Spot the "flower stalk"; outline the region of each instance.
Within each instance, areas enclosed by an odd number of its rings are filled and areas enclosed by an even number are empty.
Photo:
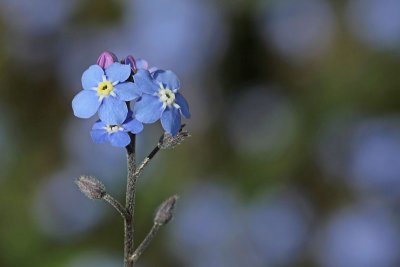
[[[86,119],[98,114],[99,119],[93,124],[90,134],[93,141],[98,144],[109,143],[115,147],[125,147],[127,154],[127,180],[125,201],[124,205],[107,193],[104,184],[96,178],[89,176],[81,176],[75,181],[79,188],[88,198],[96,200],[103,200],[112,206],[121,216],[124,222],[124,267],[132,267],[153,239],[161,226],[167,224],[171,219],[177,197],[173,196],[162,203],[156,213],[153,226],[147,236],[135,250],[134,243],[136,189],[137,185],[137,180],[151,160],[160,150],[173,148],[189,136],[188,132],[182,130],[181,115],[190,119],[189,104],[180,92],[180,82],[176,74],[169,70],[162,70],[154,67],[150,68],[147,61],[128,56],[125,60],[120,61],[113,53],[106,51],[101,54],[96,64],[90,66],[83,74],[81,79],[83,90],[78,93],[72,101],[72,109],[76,117]],[[138,167],[136,165],[135,138],[144,128],[143,124],[148,124],[160,121],[165,132],[161,137],[157,145]]]
[[[137,177],[135,174],[136,170],[135,147],[135,135],[131,135],[131,143],[126,147],[127,153],[127,178],[126,201],[126,209],[128,216],[124,220],[124,263],[125,267],[133,267],[134,263],[129,260],[130,255],[134,252],[134,215],[136,192],[136,187]]]

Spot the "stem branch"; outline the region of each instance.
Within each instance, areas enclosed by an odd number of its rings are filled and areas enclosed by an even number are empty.
[[[115,199],[111,196],[111,195],[107,194],[103,197],[103,199],[116,209],[120,214],[124,220],[128,218],[128,213],[124,206],[121,204]]]
[[[156,235],[158,231],[162,225],[157,223],[154,223],[150,231],[142,242],[129,259],[132,263],[135,263],[139,258],[145,250]]]
[[[151,151],[151,152],[142,162],[137,169],[134,175],[136,178],[140,176],[145,168],[151,160],[158,152],[160,149],[158,145]]]

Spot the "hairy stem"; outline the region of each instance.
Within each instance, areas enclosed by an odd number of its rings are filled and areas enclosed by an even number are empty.
[[[137,176],[135,176],[136,167],[135,158],[135,135],[131,135],[131,143],[126,147],[127,153],[127,179],[126,202],[126,206],[127,216],[124,220],[124,267],[133,267],[134,263],[129,260],[130,255],[134,252],[134,214],[135,202],[136,184]]]
[[[142,242],[129,259],[132,263],[133,264],[137,261],[142,254],[156,235],[158,231],[162,225],[157,223],[154,223],[150,231]]]
[[[136,178],[139,177],[145,168],[151,160],[157,153],[160,149],[158,145],[151,151],[151,152],[142,162],[137,169],[134,175],[135,175]]]
[[[103,198],[103,199],[116,209],[120,214],[124,220],[129,217],[127,211],[123,205],[118,202],[118,201],[108,194],[106,194]]]
[[[139,177],[145,168],[151,160],[160,150],[164,142],[165,134],[165,132],[162,136],[161,134],[160,140],[156,146],[142,162],[136,170],[134,174],[135,178]],[[184,123],[181,127],[179,132],[182,132],[183,128],[185,125]]]
[[[160,150],[163,141],[164,135],[162,135],[158,144],[142,162],[136,170],[135,151],[135,135],[131,135],[131,143],[126,147],[127,151],[127,167],[128,171],[127,180],[126,203],[126,209],[127,215],[124,220],[124,230],[125,234],[124,243],[124,267],[133,267],[134,264],[155,236],[161,225],[160,223],[155,223],[143,242],[139,246],[135,252],[134,249],[134,217],[135,203],[136,185],[137,179],[151,160]],[[181,125],[181,130],[185,126]]]

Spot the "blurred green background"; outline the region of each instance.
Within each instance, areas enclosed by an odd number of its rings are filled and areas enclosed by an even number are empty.
[[[125,151],[108,145],[96,145],[90,140],[89,131],[95,119],[81,120],[72,116],[71,99],[81,89],[80,80],[82,73],[105,50],[113,51],[121,59],[130,54],[148,60],[151,66],[173,70],[181,79],[183,93],[189,102],[193,118],[185,122],[192,136],[176,149],[159,153],[140,179],[138,187],[136,244],[142,240],[151,225],[154,211],[161,201],[176,193],[181,196],[174,220],[163,229],[139,262],[139,266],[172,267],[298,266],[303,267],[400,267],[400,74],[400,0],[264,0],[213,1],[209,0],[81,0],[0,0],[0,266],[9,267],[31,266],[50,267],[107,267],[122,266],[123,227],[119,215],[103,202],[87,200],[76,188],[73,180],[81,174],[95,175],[106,184],[108,191],[123,201],[126,181]],[[138,137],[138,160],[142,159],[157,143],[162,128],[157,124],[147,126]]]

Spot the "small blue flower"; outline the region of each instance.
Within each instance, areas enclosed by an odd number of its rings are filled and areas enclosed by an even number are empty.
[[[74,97],[72,104],[74,115],[80,118],[91,118],[98,110],[100,120],[109,125],[117,125],[122,123],[127,116],[128,112],[127,104],[124,102],[137,99],[139,96],[139,91],[137,87],[134,83],[127,81],[131,74],[131,69],[129,65],[117,63],[113,63],[104,70],[98,65],[92,65],[82,74],[82,82],[83,90]]]
[[[142,69],[138,69],[136,74],[133,77],[135,82],[143,94],[135,104],[134,109],[135,118],[144,123],[153,123],[160,119],[164,130],[174,136],[179,132],[181,125],[181,112],[186,118],[190,118],[189,106],[184,97],[179,93],[180,83],[176,75],[171,71],[158,70],[151,74],[148,70]]]
[[[132,117],[132,112],[129,112],[128,117],[122,124],[118,125],[108,125],[103,122],[99,120],[94,124],[90,133],[93,141],[98,144],[102,143],[109,142],[114,146],[119,147],[124,147],[128,145],[131,141],[130,137],[128,133],[130,132],[134,134],[140,133],[143,129],[143,124]]]

